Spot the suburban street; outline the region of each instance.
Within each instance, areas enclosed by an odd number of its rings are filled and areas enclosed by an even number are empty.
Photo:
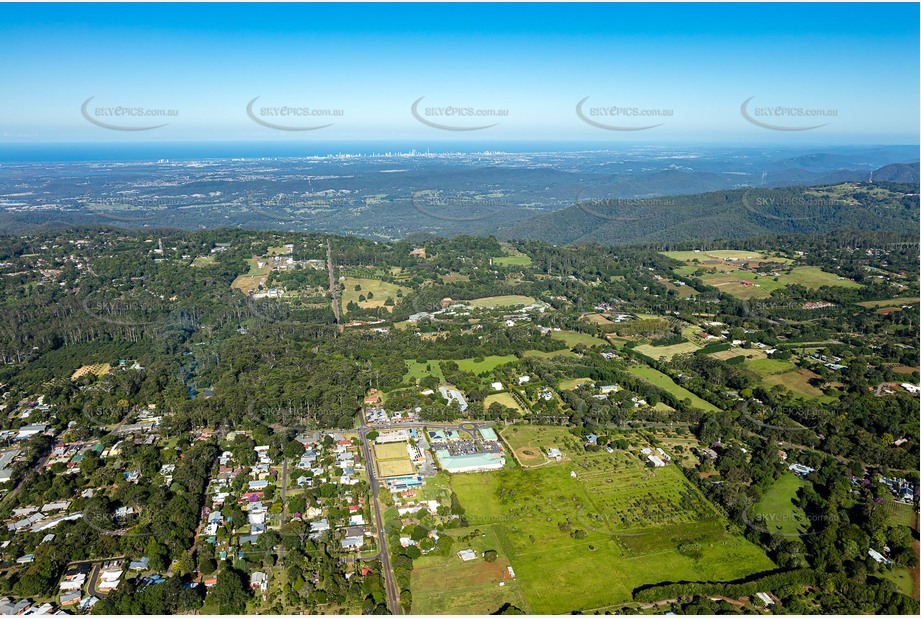
[[[283,529],[287,514],[287,501],[286,497],[288,480],[288,459],[286,456],[283,460],[281,480],[281,492],[282,512],[279,521],[279,532]],[[278,545],[278,564],[282,567],[284,564],[284,556],[285,548],[283,542]]]
[[[360,415],[361,423],[359,434],[366,471],[368,477],[378,539],[379,555],[388,598],[388,606],[392,614],[400,614],[399,591],[396,585],[391,566],[389,553],[386,543],[386,536],[379,497],[381,486],[376,474],[372,452],[367,439],[368,429],[363,410]]]

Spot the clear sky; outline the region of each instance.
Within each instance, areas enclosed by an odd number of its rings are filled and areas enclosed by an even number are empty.
[[[817,4],[388,4],[129,4],[0,4],[0,139],[7,141],[244,140],[537,140],[762,143],[919,143],[919,4]],[[118,106],[178,111],[176,116],[152,118],[105,114]],[[270,108],[284,107],[342,111],[335,117],[271,116]],[[496,117],[437,116],[440,106],[508,112]],[[289,131],[265,126],[250,117],[287,128],[333,124],[313,131]],[[94,124],[86,117],[118,128],[167,125],[146,131],[119,131]],[[654,118],[609,112],[611,107],[637,108]],[[803,116],[777,107],[824,111],[821,118]],[[625,131],[595,126],[585,119],[621,129],[661,124],[652,129]],[[457,129],[499,123],[476,131],[449,131],[422,121]],[[740,107],[749,98],[748,115],[768,128],[745,119]],[[804,131],[778,130],[819,125],[825,126]],[[575,108],[585,97],[581,118]],[[247,115],[247,103],[258,98]]]

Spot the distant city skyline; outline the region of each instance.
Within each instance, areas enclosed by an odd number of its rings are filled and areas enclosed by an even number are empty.
[[[410,144],[419,150],[447,143],[503,144],[519,142],[576,142],[599,148],[631,144],[708,143],[777,145],[919,143],[919,5],[891,4],[512,4],[282,5],[272,4],[4,5],[0,22],[0,49],[7,60],[0,69],[5,94],[0,103],[0,143],[49,142],[370,142]]]

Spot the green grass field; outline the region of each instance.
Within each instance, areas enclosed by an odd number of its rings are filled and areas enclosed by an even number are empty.
[[[565,356],[574,357],[577,355],[570,350],[565,349],[563,350],[552,351],[548,352],[535,350],[528,350],[522,353],[526,359],[530,357],[537,358],[553,358],[559,356]]]
[[[912,505],[897,502],[892,500],[891,496],[887,496],[884,501],[884,505],[888,513],[889,517],[891,523],[897,525],[903,525],[913,529],[917,529],[918,520],[918,516]]]
[[[519,414],[524,414],[526,413],[511,394],[507,392],[501,393],[489,394],[484,401],[484,409],[488,409],[492,403],[498,403],[507,407],[518,410]]]
[[[580,385],[585,384],[589,384],[594,381],[589,378],[568,378],[560,381],[558,388],[558,390],[576,390]]]
[[[787,285],[795,284],[804,286],[809,289],[817,289],[823,286],[853,288],[857,288],[862,287],[854,281],[847,279],[840,279],[834,274],[825,272],[816,266],[803,266],[794,268],[791,272],[782,276],[782,281]]]
[[[430,375],[434,376],[442,382],[445,380],[439,361],[432,359],[425,363],[420,363],[415,360],[404,360],[407,367],[407,373],[403,379],[412,378],[419,380]]]
[[[796,534],[804,532],[808,527],[806,523],[806,516],[803,510],[794,505],[793,501],[799,488],[806,484],[795,474],[787,472],[781,475],[764,494],[761,499],[749,512],[749,518],[754,525],[765,529],[773,533]]]
[[[345,280],[341,300],[343,311],[347,311],[347,306],[350,302],[354,302],[363,308],[383,307],[388,298],[393,299],[394,303],[398,302],[397,292],[402,290],[403,295],[407,293],[410,289],[406,287],[400,286],[375,279],[360,278],[348,276]],[[367,296],[371,292],[374,298],[359,302],[360,295]],[[360,290],[356,291],[354,286],[360,286]]]
[[[668,376],[651,367],[644,365],[636,365],[629,368],[630,373],[651,384],[658,387],[675,396],[680,400],[686,399],[690,399],[691,405],[706,411],[719,411],[717,407],[677,384]]]
[[[700,268],[711,271],[700,276],[701,280],[725,293],[743,300],[769,298],[772,291],[791,285],[800,285],[810,289],[817,289],[823,286],[834,286],[852,288],[861,287],[856,282],[846,279],[839,279],[837,275],[823,271],[818,266],[799,266],[786,271],[781,269],[776,276],[768,274],[760,274],[741,268],[741,263],[749,260],[778,262],[789,265],[789,260],[770,256],[756,252],[726,250],[705,252],[685,251],[663,252],[664,255],[685,263],[673,271],[680,275],[690,275]],[[749,286],[740,282],[744,280],[753,283]]]
[[[551,338],[563,341],[567,346],[572,347],[581,344],[590,347],[602,345],[610,345],[605,340],[583,333],[572,331],[552,331]]]
[[[217,263],[215,256],[207,255],[209,256],[200,256],[195,258],[191,264],[191,266],[196,267],[204,267],[213,265]]]
[[[780,385],[785,387],[795,394],[809,398],[816,398],[823,397],[824,394],[822,390],[811,385],[808,380],[819,376],[807,369],[800,369],[789,372],[773,374],[764,377],[762,381],[765,385],[770,386]]]
[[[533,297],[521,295],[507,295],[501,296],[486,297],[470,301],[466,301],[469,306],[476,308],[485,308],[508,307],[521,305],[525,306],[533,304],[537,302]]]
[[[785,361],[766,358],[746,361],[743,366],[761,377],[794,371],[798,368],[793,364]]]
[[[493,258],[493,264],[499,266],[528,266],[532,264],[532,261],[530,257],[526,255],[516,255],[512,256],[505,256]]]
[[[890,571],[883,571],[881,574],[882,577],[891,581],[895,584],[899,592],[909,597],[916,598],[915,593],[914,577],[911,569],[907,567],[897,568]]]
[[[464,359],[455,361],[461,370],[471,372],[478,375],[483,372],[492,372],[497,366],[514,362],[520,360],[514,355],[508,355],[500,356],[492,355],[484,357],[483,362],[477,362],[473,359]]]
[[[509,564],[508,557],[501,549],[501,543],[494,528],[481,528],[485,535],[466,541],[455,541],[450,555],[446,557],[429,554],[415,561],[411,579],[411,588],[413,596],[412,614],[430,614],[428,615],[465,614],[489,615],[499,609],[503,604],[508,603],[526,611],[528,607],[518,580],[511,577],[507,570]],[[465,563],[457,556],[457,552],[467,547],[477,552],[477,559]],[[483,552],[489,549],[495,550],[500,554],[496,561],[489,563],[482,559]],[[469,532],[473,529],[450,530],[456,538]]]
[[[493,530],[500,544],[499,554],[510,559],[531,613],[564,613],[602,608],[629,601],[636,586],[670,580],[730,580],[775,568],[765,554],[735,531],[727,532],[728,524],[674,466],[650,470],[635,452],[586,453],[565,428],[525,427],[514,437],[514,443],[556,444],[568,458],[532,469],[515,468],[479,475],[452,475],[451,483],[467,513],[471,527]]]
[[[716,259],[763,259],[763,254],[757,252],[730,250],[716,250],[712,251],[672,251],[660,252],[664,255],[673,259],[684,262],[691,262],[696,259],[700,261]]]
[[[861,306],[870,308],[889,307],[921,303],[921,298],[915,297],[899,297],[901,298],[895,298],[882,300],[859,302],[861,303],[856,303]]]
[[[693,353],[701,347],[691,342],[684,342],[668,346],[655,346],[647,344],[637,346],[633,349],[657,361],[660,357],[664,357],[670,361],[675,355]]]
[[[268,276],[271,271],[271,266],[270,261],[266,258],[261,258],[255,257],[248,260],[249,269],[247,273],[237,276],[231,284],[231,288],[239,290],[247,296],[249,292],[257,290],[260,283],[267,283]]]
[[[770,292],[784,286],[781,282],[765,277],[757,277],[752,273],[741,271],[731,271],[704,275],[699,278],[707,284],[717,288],[722,292],[744,300],[755,298],[770,298]],[[748,286],[739,282],[743,280],[749,281],[756,285]]]

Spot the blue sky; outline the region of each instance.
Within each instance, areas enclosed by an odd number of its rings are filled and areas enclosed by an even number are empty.
[[[909,4],[535,4],[404,4],[318,5],[220,4],[114,5],[108,4],[0,5],[0,79],[4,94],[0,103],[0,137],[3,141],[272,140],[418,140],[422,143],[463,140],[568,140],[614,144],[619,142],[828,143],[917,143],[919,130],[919,5]],[[176,110],[169,118],[105,116],[106,109],[119,107]],[[270,116],[268,108],[285,107],[342,111],[336,117]],[[506,111],[505,115],[487,118],[434,115],[441,107]],[[253,112],[260,119],[287,127],[333,125],[313,131],[284,131],[260,125],[247,115],[247,104],[257,96]],[[81,115],[81,105],[92,96],[87,112],[93,119],[119,127],[165,126],[143,132],[102,128]],[[811,131],[773,130],[747,121],[739,109],[750,96],[749,114],[775,127],[790,129],[825,124]],[[661,124],[653,129],[626,131],[594,127],[576,114],[576,104],[587,97],[582,116],[619,129]],[[411,115],[411,105],[422,96],[416,115],[442,126],[461,128],[498,124],[475,131],[449,131],[428,125]],[[655,118],[629,116],[611,107],[641,109]],[[796,114],[801,110],[823,110],[821,120]]]

